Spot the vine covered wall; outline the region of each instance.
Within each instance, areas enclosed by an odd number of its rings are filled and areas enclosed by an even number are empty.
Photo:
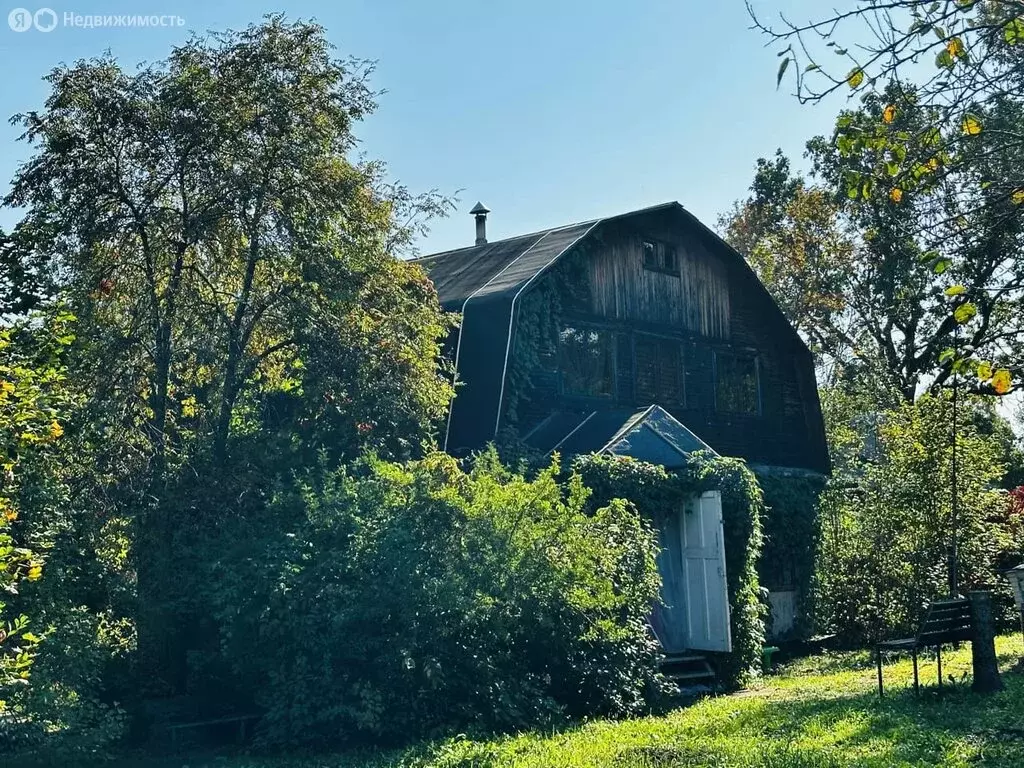
[[[814,594],[813,585],[816,559],[821,536],[819,500],[826,483],[824,476],[809,473],[789,472],[780,469],[758,468],[754,473],[763,493],[765,513],[764,518],[764,547],[759,569],[761,583],[770,590],[794,590],[797,594],[797,615],[793,633],[799,637],[809,637],[814,627]]]
[[[595,509],[616,498],[627,499],[647,518],[657,521],[668,510],[680,509],[685,498],[707,491],[716,490],[721,493],[724,529],[728,593],[731,611],[732,653],[718,655],[718,676],[727,687],[739,685],[759,668],[765,637],[765,618],[767,611],[760,599],[760,587],[757,566],[763,543],[762,522],[764,507],[762,492],[754,475],[742,460],[715,456],[705,452],[691,454],[686,468],[671,472],[662,467],[626,457],[591,455],[578,457],[572,465],[593,493],[590,503]]]

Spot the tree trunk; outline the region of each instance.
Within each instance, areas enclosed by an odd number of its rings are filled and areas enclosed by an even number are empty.
[[[183,634],[173,608],[177,595],[173,566],[173,530],[166,505],[169,395],[170,378],[174,356],[174,334],[177,298],[184,266],[185,248],[182,244],[176,253],[169,284],[163,295],[162,317],[155,331],[154,345],[155,351],[153,389],[150,398],[152,414],[149,425],[153,454],[149,477],[148,507],[140,527],[137,545],[138,611],[138,644],[142,678],[150,689],[144,693],[155,695],[178,694],[184,692],[186,673]]]
[[[991,593],[987,591],[971,591],[969,595],[973,635],[972,642],[973,680],[972,689],[978,692],[987,693],[1002,691],[1004,687],[999,672],[995,648],[995,626],[992,608]]]

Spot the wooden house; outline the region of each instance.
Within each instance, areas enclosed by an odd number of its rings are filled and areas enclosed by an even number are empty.
[[[702,448],[741,458],[753,466],[802,473],[828,473],[829,461],[811,353],[741,255],[675,201],[636,211],[490,242],[485,234],[488,210],[479,204],[472,210],[477,226],[476,245],[420,258],[436,288],[443,306],[463,317],[449,344],[458,386],[444,434],[444,449],[459,457],[510,435],[544,454],[557,450],[564,456],[599,451],[634,456],[670,467],[680,464],[688,452]],[[702,643],[707,650],[728,650],[728,607],[724,595],[724,569],[713,499],[695,502],[705,519],[689,525],[684,518],[662,569],[667,594],[674,594],[676,573],[687,573],[688,557],[700,560],[698,584],[682,585],[679,600],[705,601],[694,620],[695,604],[687,607],[690,624],[673,642],[671,626],[658,632],[665,646]],[[787,584],[769,584],[781,608]],[[703,623],[707,636],[695,641],[694,623]]]

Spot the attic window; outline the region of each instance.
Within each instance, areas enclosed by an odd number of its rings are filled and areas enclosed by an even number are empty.
[[[642,241],[643,264],[646,269],[674,274],[678,274],[679,269],[676,246],[670,244],[646,239]]]
[[[559,334],[559,365],[564,394],[585,397],[610,398],[614,396],[615,377],[615,335],[609,331],[601,329],[565,327]]]
[[[747,415],[761,415],[761,404],[758,360],[755,355],[720,351],[714,353],[715,409],[719,412]]]
[[[635,391],[638,404],[684,404],[684,386],[682,349],[679,341],[671,339],[642,334],[635,336]]]

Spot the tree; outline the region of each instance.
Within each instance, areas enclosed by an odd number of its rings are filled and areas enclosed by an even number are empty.
[[[934,115],[919,105],[913,92],[894,86],[881,94],[865,94],[860,109],[841,112],[833,141],[816,139],[808,146],[817,172],[845,201],[845,213],[863,236],[855,268],[866,278],[848,294],[868,333],[868,340],[882,356],[897,388],[909,399],[925,384],[933,390],[946,385],[955,373],[969,373],[974,391],[1001,395],[1013,390],[1010,373],[1020,382],[1024,333],[1024,270],[1016,254],[1024,243],[1023,221],[1001,191],[1007,180],[1000,163],[994,163],[983,136],[958,148],[955,160],[941,131],[928,132]],[[1007,106],[991,124],[1024,122],[1024,110]],[[900,165],[912,168],[908,174],[899,171]]]
[[[967,412],[957,438],[960,471],[955,474],[959,505],[954,508],[950,429],[950,395],[923,395],[917,402],[874,413],[873,429],[864,429],[865,404],[855,392],[831,387],[823,391],[823,407],[836,463],[836,477],[822,497],[822,543],[818,555],[817,580],[818,616],[822,629],[841,633],[848,642],[861,642],[915,630],[922,605],[948,594],[950,555],[955,551],[962,589],[1002,587],[995,569],[1012,528],[998,516],[1005,505],[1004,495],[993,487],[1003,475],[997,442],[979,428],[991,415],[991,402],[974,399],[960,406]],[[955,550],[950,544],[954,526],[958,540]]]
[[[943,117],[959,117],[973,104],[1004,96],[1015,98],[1024,95],[1023,62],[1018,45],[1024,42],[1024,19],[1019,1],[1009,0],[862,0],[849,9],[828,11],[816,20],[795,23],[780,13],[776,26],[763,20],[749,0],[746,5],[755,27],[779,47],[780,65],[778,75],[779,84],[788,71],[795,77],[796,95],[803,103],[819,101],[833,93],[848,88],[855,91],[894,81],[917,81],[924,103],[941,110]],[[934,68],[927,77],[919,65],[934,62]]]
[[[842,326],[847,301],[843,291],[849,287],[850,268],[854,247],[840,217],[841,209],[828,189],[808,185],[804,177],[792,174],[789,161],[779,149],[772,160],[759,159],[750,195],[745,201],[737,203],[730,214],[720,218],[719,225],[727,242],[742,253],[798,331],[808,339],[817,351],[834,350],[846,333]]]
[[[801,25],[783,19],[777,30],[755,17],[755,25],[781,46],[780,83],[791,62],[797,74],[797,96],[803,101],[817,101],[840,88],[865,89],[864,109],[842,116],[833,140],[836,152],[844,159],[843,184],[852,199],[888,196],[894,205],[915,210],[894,232],[908,247],[912,241],[937,274],[958,272],[963,281],[949,283],[948,311],[937,322],[929,309],[919,320],[933,332],[918,354],[911,352],[906,369],[929,364],[936,353],[943,358],[938,385],[968,368],[981,382],[980,389],[1002,395],[1021,385],[1021,328],[1006,329],[1004,319],[1019,316],[1022,292],[1020,269],[1014,258],[1019,242],[1024,192],[1019,149],[1024,138],[1022,60],[1018,44],[1024,40],[1020,3],[1007,0],[925,2],[921,0],[867,0],[852,9]],[[844,63],[842,72],[828,65],[823,54],[832,49]],[[969,320],[974,328],[965,329],[963,343],[949,344],[949,337]],[[935,53],[933,75],[923,76],[919,62]],[[928,332],[911,319],[909,327],[920,339]]]
[[[755,194],[722,223],[728,238],[752,241],[748,258],[789,317],[828,359],[877,380],[879,392],[892,389],[909,402],[926,388],[934,391],[949,384],[954,372],[967,375],[965,387],[979,393],[1005,394],[1020,384],[1024,354],[1024,267],[1017,256],[1024,243],[1024,222],[999,190],[1008,182],[1001,162],[995,162],[982,138],[961,148],[957,154],[974,158],[943,171],[952,161],[940,137],[924,138],[932,118],[908,90],[894,87],[881,94],[865,94],[860,107],[840,113],[833,138],[818,137],[807,144],[813,164],[814,184],[791,174],[786,158],[760,162],[752,190]],[[1024,110],[1006,105],[988,119],[992,126],[1024,120]],[[899,177],[899,163],[914,168],[906,178]]]
[[[333,60],[322,27],[273,16],[242,31],[191,39],[163,61],[130,75],[109,56],[55,69],[48,78],[52,91],[43,111],[20,116],[25,138],[39,149],[18,172],[6,204],[28,208],[15,234],[49,265],[82,322],[71,364],[89,396],[90,428],[103,435],[95,465],[110,473],[136,518],[135,558],[140,591],[140,649],[173,690],[184,681],[183,654],[174,650],[181,623],[167,609],[175,593],[174,530],[184,522],[173,514],[213,515],[201,496],[184,500],[172,494],[182,470],[225,482],[232,468],[257,463],[269,472],[287,472],[292,463],[324,451],[338,461],[372,448],[393,457],[409,456],[430,439],[452,391],[438,363],[440,342],[450,327],[422,270],[398,258],[424,220],[447,206],[435,192],[419,197],[383,182],[383,166],[347,160],[356,143],[352,125],[375,107],[364,62]]]

